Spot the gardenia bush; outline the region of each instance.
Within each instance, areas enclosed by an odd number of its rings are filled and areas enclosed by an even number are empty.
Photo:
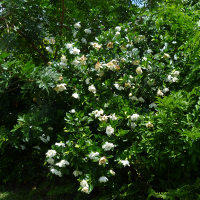
[[[156,149],[155,144],[151,144],[151,141],[147,141],[150,136],[166,130],[171,125],[170,123],[163,127],[158,124],[165,123],[164,119],[158,120],[163,111],[157,108],[157,104],[161,107],[162,98],[166,99],[170,94],[171,89],[179,88],[179,78],[181,75],[181,69],[178,63],[183,57],[180,52],[176,52],[177,46],[177,42],[162,35],[156,35],[155,33],[160,34],[158,29],[154,26],[146,27],[146,32],[144,32],[143,27],[137,19],[135,18],[129,23],[120,25],[115,28],[104,31],[92,42],[88,41],[87,52],[83,48],[83,43],[80,39],[75,37],[73,41],[66,41],[66,45],[60,50],[61,62],[51,62],[51,68],[59,72],[61,78],[56,81],[53,89],[57,92],[57,96],[68,97],[71,104],[65,118],[66,125],[64,129],[65,134],[59,142],[52,146],[52,150],[49,150],[46,155],[50,171],[54,174],[61,177],[70,172],[75,176],[80,183],[80,190],[85,193],[90,194],[94,187],[106,187],[116,189],[121,185],[134,182],[135,177],[143,176],[144,170],[148,171],[156,166],[154,159],[160,159],[156,152],[153,152],[152,145]],[[148,24],[152,23],[150,16],[144,16],[143,20]],[[74,27],[77,32],[81,29],[81,23],[77,22]],[[154,181],[150,174],[146,175],[150,181]],[[127,176],[125,182],[121,181],[121,176]],[[90,31],[85,31],[86,34],[92,33],[91,27],[87,27]],[[150,29],[154,29],[154,34],[148,34]],[[65,58],[64,64],[63,66],[63,58]],[[178,155],[174,156],[178,160]],[[160,154],[164,159],[164,155]],[[164,136],[162,140],[164,142]]]

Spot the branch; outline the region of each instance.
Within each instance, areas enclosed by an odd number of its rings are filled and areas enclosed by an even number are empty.
[[[37,47],[21,30],[16,30],[17,33],[27,41],[30,45],[39,55],[46,64],[48,61],[48,60],[45,56]],[[7,26],[7,24],[14,29],[15,25],[14,27],[14,24],[12,24],[8,23],[10,24],[7,23],[5,18],[3,17],[1,17],[0,20],[4,21],[6,24]]]
[[[46,64],[48,61],[49,60],[45,57],[44,53],[43,55],[42,53],[32,41],[21,31],[19,30],[17,30],[17,33],[27,41],[28,41],[28,42],[32,47],[39,55]]]

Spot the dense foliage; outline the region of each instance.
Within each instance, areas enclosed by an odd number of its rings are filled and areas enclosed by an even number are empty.
[[[167,1],[149,1],[140,8],[128,1],[114,0],[95,3],[91,0],[83,1],[54,1],[44,0],[40,1],[4,0],[1,4],[1,18],[0,32],[1,37],[0,70],[0,106],[1,110],[0,123],[0,179],[2,184],[9,185],[29,184],[39,187],[38,191],[53,196],[62,195],[66,198],[83,199],[150,199],[154,198],[167,199],[198,199],[200,190],[199,173],[200,149],[199,145],[200,131],[199,120],[200,96],[199,75],[200,51],[199,41],[200,17],[198,2],[178,1],[171,3]]]

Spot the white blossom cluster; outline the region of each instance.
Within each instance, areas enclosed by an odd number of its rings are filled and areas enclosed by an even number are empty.
[[[87,156],[92,160],[97,159],[99,155],[99,152],[92,152]]]
[[[120,26],[115,27],[113,31],[113,41],[109,40],[104,43],[99,38],[95,38],[95,41],[91,42],[87,39],[92,32],[91,28],[85,28],[83,31],[83,37],[78,39],[78,30],[81,29],[81,22],[74,23],[74,32],[73,30],[74,41],[65,44],[65,49],[73,58],[67,58],[65,53],[61,53],[61,57],[58,66],[62,66],[62,70],[67,69],[67,65],[77,71],[77,74],[84,77],[80,80],[77,80],[78,86],[74,85],[70,86],[73,92],[70,95],[79,106],[79,103],[85,104],[80,100],[86,96],[95,99],[98,104],[94,104],[89,108],[94,110],[88,115],[91,116],[94,124],[98,118],[99,128],[95,134],[91,127],[91,138],[96,134],[102,134],[102,141],[100,138],[98,148],[93,148],[93,141],[89,139],[85,140],[87,145],[83,151],[84,156],[79,158],[86,163],[96,163],[98,167],[102,167],[109,166],[110,160],[110,155],[114,156],[113,152],[118,151],[118,143],[114,141],[118,136],[118,126],[125,121],[124,126],[128,125],[128,128],[132,135],[142,124],[148,131],[154,130],[155,124],[149,119],[142,122],[145,117],[139,115],[140,111],[134,106],[138,104],[142,107],[146,106],[148,110],[156,108],[157,106],[153,99],[145,95],[143,89],[143,80],[148,87],[151,93],[155,96],[163,97],[170,93],[169,83],[174,83],[178,81],[179,71],[168,72],[165,81],[162,85],[158,85],[153,73],[157,68],[151,60],[154,59],[156,63],[161,59],[168,63],[173,62],[171,56],[167,53],[168,44],[166,43],[159,53],[153,55],[153,50],[147,47],[143,55],[140,55],[140,48],[135,46],[147,39],[144,35],[138,35],[134,37],[133,41],[126,35],[124,39],[127,43],[123,44],[118,39],[128,32],[127,28]],[[71,160],[64,156],[61,158],[59,153],[54,150],[49,150],[46,154],[47,161],[51,166],[50,172],[60,177],[62,176],[60,169],[70,165]],[[84,173],[84,169],[79,168],[83,166],[76,166],[73,175],[79,178],[81,190],[83,192],[89,194],[91,189],[89,185],[91,181]],[[110,102],[110,98],[115,97],[120,97],[125,98],[125,93],[129,103],[129,108],[132,114],[128,111],[120,110],[109,110],[112,106]],[[122,54],[115,56],[114,54],[112,58],[101,57],[101,52],[105,50],[108,52],[118,46]],[[115,158],[119,167],[131,167],[131,158]],[[112,169],[102,174],[107,176],[96,177],[100,184],[108,182],[109,175],[115,176],[115,172]],[[78,122],[76,117],[79,113],[79,108],[74,103],[69,111],[74,121]],[[62,153],[73,141],[69,141],[68,144],[63,142],[55,143],[55,147],[59,149]],[[65,83],[60,83],[53,89],[58,93],[67,89]],[[93,53],[83,54],[79,45],[88,44],[88,48]],[[101,98],[104,94],[104,90],[109,91],[109,96],[104,102],[100,102]],[[39,138],[46,143],[51,139],[43,135]],[[78,142],[74,142],[73,147],[81,149]],[[53,53],[51,46],[45,47],[49,53]],[[126,73],[128,67],[132,67],[130,73]],[[81,137],[86,135],[87,133],[81,131]],[[109,115],[104,113],[116,112]],[[125,136],[123,142],[128,140]],[[88,104],[92,102],[87,99]],[[120,113],[124,112],[125,117]],[[99,107],[104,109],[95,109]],[[151,103],[148,105],[149,99]],[[71,154],[66,150],[67,154]],[[146,79],[142,79],[144,76]],[[80,133],[77,131],[77,135]]]
[[[48,158],[52,158],[58,153],[54,150],[48,150],[47,154],[46,152],[46,157]]]
[[[62,173],[58,170],[53,168],[49,171],[51,171],[51,173],[56,175],[60,177],[62,177]]]
[[[116,115],[115,114],[115,113],[108,115],[104,115],[104,110],[100,109],[101,110],[95,110],[91,112],[93,113],[90,113],[96,117],[94,118],[98,118],[100,122],[101,121],[107,121],[108,119],[113,120],[117,120],[118,119]]]
[[[66,90],[66,84],[64,83],[60,84],[59,84],[53,89],[58,93],[59,93],[65,90]]]
[[[70,54],[77,55],[81,54],[80,53],[80,50],[78,48],[74,47],[73,48],[73,43],[68,43],[65,45],[67,49],[68,49]]]
[[[88,194],[89,192],[89,185],[87,181],[86,180],[82,180],[80,183],[81,188],[82,187],[81,191]]]
[[[172,82],[177,82],[178,80],[177,76],[178,77],[180,73],[179,71],[173,71],[172,73],[167,76],[166,81],[167,82],[174,83]]]
[[[114,149],[115,145],[113,143],[105,142],[106,143],[102,145],[102,149],[105,151],[109,151]]]
[[[67,160],[61,160],[61,161],[55,164],[57,166],[61,168],[66,166],[70,164],[69,163]]]
[[[111,125],[110,125],[106,127],[106,133],[109,137],[110,136],[114,134],[114,127],[113,129]]]

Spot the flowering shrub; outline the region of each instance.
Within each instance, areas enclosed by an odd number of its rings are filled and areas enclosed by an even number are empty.
[[[199,53],[189,48],[192,43],[194,49],[198,49],[195,42],[189,40],[193,31],[198,39],[198,25],[196,17],[192,17],[190,11],[186,15],[182,10],[169,5],[164,11],[160,8],[154,12],[146,12],[141,16],[133,15],[129,22],[118,25],[112,28],[86,26],[84,22],[78,21],[71,25],[70,40],[63,37],[58,39],[44,33],[44,44],[49,60],[48,64],[37,66],[32,61],[28,62],[12,60],[12,55],[2,53],[0,59],[3,70],[3,85],[1,90],[7,94],[1,99],[1,103],[8,111],[3,112],[1,119],[4,125],[0,127],[0,148],[4,150],[13,149],[21,154],[35,155],[40,162],[45,160],[45,165],[52,177],[57,177],[57,180],[64,180],[66,176],[71,180],[77,180],[80,192],[92,195],[97,193],[104,199],[130,198],[137,195],[138,199],[144,199],[150,187],[161,192],[169,188],[174,188],[187,181],[189,176],[193,180],[194,174],[198,174],[199,151],[199,88],[196,82],[198,78],[194,76],[198,69]],[[11,93],[15,85],[18,90],[16,94]],[[35,162],[30,160],[23,169]],[[190,81],[195,84],[192,86],[187,85]],[[189,73],[185,73],[188,69],[192,69]],[[4,157],[4,163],[8,163]],[[194,69],[191,64],[195,65]],[[44,170],[44,174],[48,172]]]
[[[176,136],[177,132],[183,131],[184,126],[177,126],[178,122],[173,122],[176,118],[176,106],[182,102],[182,106],[187,103],[183,101],[180,93],[175,93],[170,95],[170,91],[180,87],[179,78],[182,72],[178,64],[183,57],[179,51],[179,58],[175,49],[177,48],[176,41],[170,40],[160,35],[160,40],[156,34],[155,36],[146,34],[152,29],[159,34],[159,30],[154,26],[150,28],[146,27],[145,34],[142,26],[136,18],[133,21],[102,32],[95,40],[89,44],[87,53],[82,52],[82,43],[78,40],[68,42],[60,53],[67,56],[67,65],[63,67],[60,63],[54,62],[51,66],[61,70],[63,79],[54,87],[57,88],[61,83],[66,85],[61,95],[67,94],[73,98],[65,118],[66,125],[64,129],[65,134],[60,139],[65,145],[61,146],[57,145],[53,145],[51,151],[56,151],[56,155],[51,158],[47,156],[47,162],[51,170],[55,174],[59,176],[65,175],[68,167],[80,183],[80,190],[85,193],[89,194],[95,186],[99,187],[108,188],[115,191],[124,184],[130,183],[131,188],[135,179],[140,179],[142,175],[148,180],[154,181],[153,174],[149,171],[154,170],[160,170],[159,163],[165,165],[167,160],[175,164],[182,161],[182,152],[190,146],[184,135]],[[175,104],[173,110],[168,110],[162,105],[171,100],[171,105]],[[144,16],[145,24],[152,23],[151,16]],[[68,165],[64,168],[57,165],[62,161],[66,161]],[[80,23],[76,23],[75,28],[81,29]],[[122,181],[119,177],[124,176],[124,172],[126,178]],[[176,138],[177,149],[173,144]],[[153,41],[157,40],[156,45]],[[188,108],[181,107],[183,110]],[[162,134],[167,133],[166,137]]]

